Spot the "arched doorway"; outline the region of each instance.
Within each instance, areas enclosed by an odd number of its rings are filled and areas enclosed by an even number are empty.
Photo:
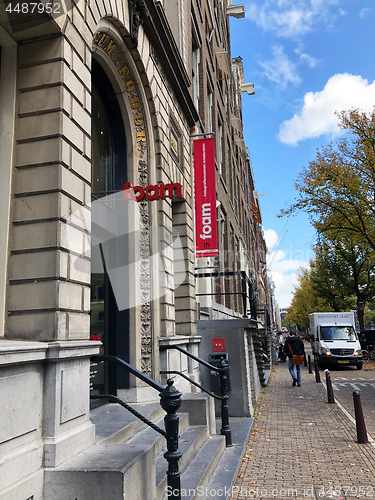
[[[127,157],[126,138],[123,118],[116,94],[106,73],[99,62],[93,58],[92,65],[92,205],[101,203],[106,204],[108,199],[115,193],[120,191],[127,179]],[[95,243],[95,235],[106,229],[103,220],[95,220],[97,211],[92,209],[92,253],[90,325],[90,334],[92,339],[103,341],[101,353],[117,356],[129,362],[129,309],[119,311],[108,273],[108,266],[114,266],[127,251],[126,238],[116,237],[108,239],[99,245]],[[99,363],[92,371],[92,389],[94,393],[108,393],[116,395],[117,389],[127,389],[129,385],[129,377],[126,371],[108,363]]]

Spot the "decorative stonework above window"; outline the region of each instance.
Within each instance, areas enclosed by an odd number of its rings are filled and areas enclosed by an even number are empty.
[[[176,122],[174,118],[171,115],[170,120],[170,152],[173,159],[177,165],[180,170],[183,171],[182,150],[182,135],[181,131]]]

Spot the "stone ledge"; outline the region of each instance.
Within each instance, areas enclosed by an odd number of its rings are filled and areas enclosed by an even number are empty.
[[[46,359],[46,353],[49,347],[47,343],[41,342],[2,339],[0,342],[0,366],[14,365],[42,361]]]
[[[163,346],[166,345],[170,345],[191,344],[197,344],[201,342],[201,336],[197,335],[196,336],[182,335],[174,335],[176,336],[166,337],[160,337],[159,340],[159,345]]]
[[[48,343],[48,351],[46,356],[46,360],[53,361],[59,359],[73,358],[82,357],[90,357],[99,353],[99,349],[103,344],[99,341],[67,341],[63,342],[54,342]]]
[[[19,340],[14,340],[2,339],[0,342],[0,366],[14,365],[18,364],[33,363],[46,360],[53,361],[60,359],[83,357],[90,357],[99,353],[99,349],[103,343],[96,341],[77,341],[55,342],[38,342]]]

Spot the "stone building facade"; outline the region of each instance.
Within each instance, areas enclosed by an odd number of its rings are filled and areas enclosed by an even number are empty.
[[[19,11],[3,2],[0,12],[1,203],[0,242],[0,316],[0,392],[3,405],[0,433],[0,500],[43,499],[44,471],[54,468],[94,444],[94,427],[90,420],[89,391],[116,394],[125,400],[137,402],[151,400],[150,389],[133,377],[99,363],[90,368],[90,357],[100,352],[120,357],[158,381],[160,368],[179,369],[197,381],[200,377],[198,366],[171,352],[159,354],[159,345],[177,344],[196,354],[198,349],[195,266],[216,265],[214,260],[197,264],[194,253],[192,135],[214,131],[216,138],[218,212],[221,242],[219,269],[250,270],[250,212],[246,155],[242,136],[241,89],[244,83],[241,60],[230,60],[228,14],[242,15],[222,1],[160,2],[149,0],[79,0],[73,3],[60,1],[50,12],[46,9]],[[238,282],[210,278],[202,287],[209,291],[238,291]],[[239,296],[217,296],[225,314],[240,311]],[[179,390],[190,390],[190,384],[180,379]],[[208,305],[201,301],[201,311]]]
[[[1,12],[0,22],[1,68],[0,94],[2,113],[1,146],[2,201],[1,246],[1,311],[3,326],[0,336],[1,394],[4,407],[0,444],[0,499],[43,498],[43,468],[54,467],[93,444],[93,427],[89,419],[90,356],[100,352],[120,356],[150,376],[160,380],[159,340],[167,343],[179,334],[178,342],[194,352],[197,346],[193,238],[193,218],[190,133],[197,120],[186,66],[171,35],[162,4],[151,1],[123,2],[102,0],[59,6],[57,14]],[[103,392],[115,391],[125,399],[139,401],[150,399],[149,388],[118,371],[97,365],[90,380],[93,388]],[[136,187],[126,209],[124,182]],[[193,377],[198,377],[197,367],[182,367]],[[143,190],[147,197],[139,201]]]
[[[205,272],[210,277],[197,279],[197,287],[199,307],[199,319],[220,319],[250,315],[251,304],[253,308],[252,316],[258,320],[260,325],[264,325],[264,310],[269,305],[268,280],[266,264],[267,250],[261,226],[261,214],[250,158],[244,141],[242,107],[242,95],[254,95],[254,84],[245,82],[243,63],[241,57],[231,57],[229,17],[240,18],[232,22],[244,22],[239,19],[244,17],[244,6],[215,0],[211,3],[194,0],[191,5],[192,71],[193,95],[199,115],[197,133],[213,134],[215,138],[216,178],[218,234],[219,256],[198,259],[197,266],[198,271],[202,276]],[[239,275],[233,276],[234,272],[244,272],[249,280],[248,296],[245,313],[242,296],[242,283]],[[219,278],[211,275],[215,273],[220,273]]]

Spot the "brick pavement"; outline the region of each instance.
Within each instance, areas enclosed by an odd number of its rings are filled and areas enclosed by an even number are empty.
[[[257,416],[242,464],[239,471],[232,497],[233,500],[244,500],[249,498],[266,499],[288,499],[305,500],[309,498],[315,499],[315,487],[323,487],[330,493],[329,488],[340,487],[348,500],[359,498],[375,498],[375,448],[372,444],[362,445],[356,443],[356,427],[336,405],[327,403],[326,391],[322,385],[315,382],[315,374],[308,374],[308,368],[302,366],[302,387],[292,387],[292,382],[286,363],[274,367],[268,387],[263,389],[257,407]],[[337,496],[343,498],[343,494],[336,490]]]

